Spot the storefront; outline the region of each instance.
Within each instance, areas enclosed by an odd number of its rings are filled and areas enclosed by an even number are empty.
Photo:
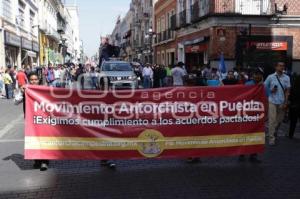
[[[36,55],[35,59],[34,57],[33,60],[33,61],[37,66],[40,65],[39,60],[39,44],[37,42],[33,41],[32,42],[32,50]]]
[[[22,45],[21,59],[22,65],[28,66],[32,67],[34,65],[32,64],[37,64],[37,53],[32,51],[33,46],[31,41],[23,37],[22,38]]]
[[[247,66],[254,67],[262,67],[267,75],[274,71],[274,67],[276,63],[280,61],[285,63],[289,70],[291,68],[293,49],[293,36],[253,36],[250,38],[239,37],[237,41],[237,62],[240,66],[247,67]]]
[[[19,64],[18,62],[19,52],[21,45],[21,38],[18,36],[12,33],[5,31],[4,34],[5,52],[5,59],[6,67],[9,66],[18,66]]]
[[[54,64],[59,64],[63,63],[63,57],[60,53],[56,52],[53,50],[49,48],[46,49],[48,59],[47,59],[49,63]]]
[[[190,71],[197,70],[202,67],[207,63],[207,59],[208,43],[199,43],[201,44],[186,45],[185,48],[185,57],[187,70]]]

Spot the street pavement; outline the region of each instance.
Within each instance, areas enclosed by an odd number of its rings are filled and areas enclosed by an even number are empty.
[[[99,161],[51,161],[49,171],[43,172],[32,168],[33,161],[24,161],[23,156],[24,145],[23,138],[24,125],[22,109],[22,105],[16,106],[10,100],[0,99],[0,198],[46,199],[51,198],[91,198],[108,199],[121,198],[140,199],[193,198],[197,199],[201,198],[271,198],[286,199],[291,198],[300,199],[300,193],[299,183],[300,179],[300,127],[297,127],[296,139],[290,140],[284,136],[288,128],[287,123],[280,129],[278,146],[272,147],[267,146],[266,151],[260,158],[263,162],[259,164],[252,164],[247,161],[242,163],[237,161],[237,157],[211,158],[203,158],[201,163],[193,164],[187,164],[183,159],[161,160],[136,160],[116,161],[117,165],[116,170],[101,167]]]

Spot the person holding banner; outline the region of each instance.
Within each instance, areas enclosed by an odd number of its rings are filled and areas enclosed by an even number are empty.
[[[266,88],[270,91],[269,100],[269,114],[268,112],[269,120],[269,145],[273,146],[274,144],[275,146],[275,134],[280,125],[284,118],[286,110],[287,110],[288,106],[288,102],[291,85],[289,76],[285,74],[284,75],[285,64],[282,62],[278,62],[275,68],[275,73],[268,76],[264,84]]]
[[[258,69],[258,70],[255,71],[251,79],[247,81],[244,84],[247,86],[249,86],[261,84],[265,83],[263,81],[263,72]],[[254,154],[250,154],[249,159],[250,162],[255,163],[261,163],[261,160],[258,159],[258,154],[256,153],[252,153]],[[239,161],[242,162],[244,162],[246,159],[245,155],[240,155],[239,157]]]
[[[33,167],[35,168],[39,168],[41,172],[42,171],[46,171],[48,169],[49,161],[47,160],[34,160],[34,164]],[[33,72],[28,74],[28,80],[29,84],[34,85],[39,85],[39,79],[37,74]],[[23,101],[23,106],[24,116],[25,118],[25,111],[26,113],[25,104],[25,95],[24,93]],[[25,85],[21,88],[25,94],[26,85]]]

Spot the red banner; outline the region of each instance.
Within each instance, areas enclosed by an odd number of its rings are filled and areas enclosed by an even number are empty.
[[[121,159],[154,158],[192,157],[209,156],[226,156],[243,154],[260,153],[264,151],[265,135],[264,121],[266,100],[263,86],[235,86],[213,87],[183,87],[128,91],[82,91],[48,87],[30,86],[26,91],[25,154],[25,159]]]

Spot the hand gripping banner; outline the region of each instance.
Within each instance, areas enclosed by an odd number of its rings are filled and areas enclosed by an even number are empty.
[[[211,156],[230,156],[244,154],[260,153],[264,152],[265,136],[265,118],[266,100],[263,85],[256,86],[193,87],[179,87],[132,91],[128,90],[110,91],[86,91],[36,86],[29,86],[26,92],[25,137],[25,159],[46,159],[53,160],[76,159],[129,159],[152,158],[177,158]]]

